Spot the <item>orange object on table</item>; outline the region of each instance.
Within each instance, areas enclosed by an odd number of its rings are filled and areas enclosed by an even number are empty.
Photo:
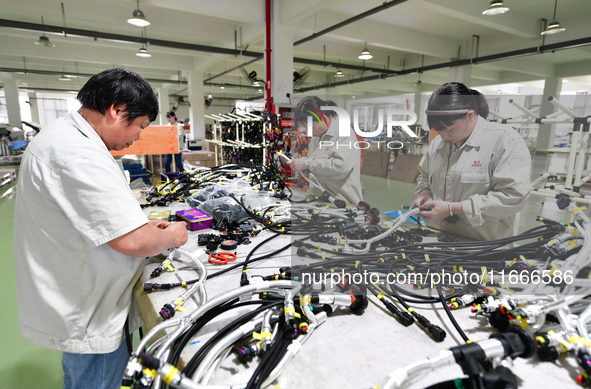
[[[135,155],[151,155],[174,154],[179,154],[178,141],[178,130],[176,126],[149,126],[142,130],[139,140],[134,142],[131,146],[120,151],[111,151],[112,156]]]

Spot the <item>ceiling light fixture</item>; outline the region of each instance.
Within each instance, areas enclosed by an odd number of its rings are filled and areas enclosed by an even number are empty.
[[[136,56],[147,58],[152,56],[151,55],[144,44],[142,44],[142,46],[136,54]],[[144,36],[144,31],[145,31],[145,36],[147,40],[147,28],[143,28],[145,29],[141,32],[142,38],[143,40]],[[149,42],[146,43],[149,44]]]
[[[488,8],[481,13],[484,15],[490,16],[502,14],[507,12],[511,9],[508,7],[504,5],[502,0],[493,0]]]
[[[335,78],[340,77],[344,77],[344,76],[343,72],[339,69],[337,67],[337,70],[335,74],[334,75]]]
[[[141,57],[147,58],[152,56],[151,55],[148,51],[146,47],[142,46],[136,54],[136,56]]]
[[[221,91],[222,90],[226,88],[224,86],[220,86]]]
[[[137,0],[137,10],[134,10],[132,14],[132,18],[128,19],[127,22],[133,25],[140,27],[145,27],[150,25],[151,24],[146,18],[144,14],[139,8],[139,0]]]
[[[364,60],[368,60],[373,58],[373,56],[372,56],[367,48],[367,41],[365,44],[365,47],[361,54],[358,57],[358,59]]]
[[[55,45],[51,43],[50,39],[44,34],[43,35],[39,37],[39,39],[35,44],[40,46],[47,47],[55,47]]]
[[[547,35],[556,34],[562,32],[566,30],[565,28],[560,26],[559,22],[556,20],[557,0],[555,0],[555,5],[554,10],[553,21],[547,26],[545,30],[541,32],[541,35]]]
[[[43,33],[42,36],[40,36],[38,41],[34,43],[37,45],[45,47],[55,47],[55,45],[51,43],[50,39]],[[41,17],[42,21],[42,25],[44,25],[44,22],[43,17]]]

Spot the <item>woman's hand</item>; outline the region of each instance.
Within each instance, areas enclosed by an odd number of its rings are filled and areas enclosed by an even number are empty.
[[[414,207],[418,207],[423,205],[425,202],[434,200],[433,199],[430,190],[426,189],[414,196],[413,200],[411,205]]]
[[[304,170],[305,168],[305,161],[304,161],[301,159],[297,159],[290,161],[286,164],[291,167],[291,168],[294,172],[298,172]]]
[[[421,211],[418,216],[422,217],[425,221],[434,221],[436,222],[441,221],[451,215],[449,209],[448,202],[440,201],[429,200],[422,204],[423,209],[431,209],[429,210]]]

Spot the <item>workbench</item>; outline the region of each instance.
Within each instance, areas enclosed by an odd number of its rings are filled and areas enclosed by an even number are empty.
[[[455,331],[440,304],[410,304],[434,324],[439,325],[446,330],[447,336],[443,342],[436,342],[416,323],[408,327],[402,326],[374,296],[370,295],[368,308],[360,315],[351,314],[347,308],[339,309],[332,313],[325,322],[316,329],[281,375],[275,388],[368,388],[380,386],[389,372],[442,350],[465,344]],[[518,377],[520,388],[531,389],[565,387],[578,388],[575,378],[581,371],[574,357],[563,357],[556,363],[542,362],[535,358],[531,360],[515,359],[512,371]],[[193,269],[183,269],[177,262],[175,272],[164,272],[158,278],[150,279],[150,273],[160,262],[153,258],[148,260],[144,271],[133,290],[147,328],[150,329],[163,320],[158,313],[164,304],[169,303],[181,294],[183,290],[156,291],[149,294],[143,292],[143,282],[176,282],[194,279],[197,275]],[[223,363],[211,383],[246,383],[258,363],[240,364],[235,356],[230,354]],[[238,315],[252,308],[232,311],[217,318],[204,327],[181,354],[180,368],[208,338]],[[477,317],[467,308],[454,311],[454,316],[473,342],[488,339],[492,331],[485,317]],[[278,273],[278,267],[290,265],[293,247],[274,257],[249,265],[249,275],[268,275]],[[207,281],[206,285],[207,295],[211,297],[228,290],[238,288],[242,271],[240,267]],[[408,387],[423,388],[442,381],[465,377],[459,365],[454,364],[427,375]],[[290,236],[282,235],[261,248],[253,257],[274,251],[290,242]],[[260,241],[270,236],[271,232],[265,231],[252,240],[252,244],[239,246],[237,250],[238,261],[244,260],[245,255]],[[189,232],[189,241],[181,248],[194,253],[197,249],[197,235],[211,231]],[[208,255],[199,256],[210,274],[232,265],[215,265],[208,262]],[[183,305],[185,312],[177,312],[175,317],[181,317],[197,307],[195,301],[190,301]],[[189,208],[186,204],[172,203],[167,209],[177,210]],[[146,214],[161,207],[145,209]]]

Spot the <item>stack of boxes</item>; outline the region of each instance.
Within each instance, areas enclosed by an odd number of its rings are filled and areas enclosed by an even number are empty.
[[[182,155],[184,160],[188,161],[191,165],[203,167],[212,167],[216,166],[214,153],[210,151],[191,151],[189,152],[183,152]]]

